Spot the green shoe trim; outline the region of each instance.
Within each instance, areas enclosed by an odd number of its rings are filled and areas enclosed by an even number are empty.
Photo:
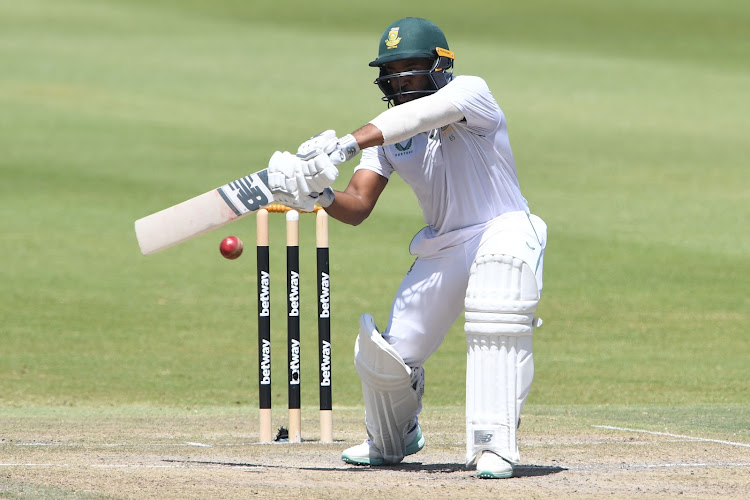
[[[502,473],[497,473],[485,470],[485,471],[477,471],[477,477],[485,479],[505,479],[513,477],[513,471],[510,471]]]
[[[373,466],[383,465],[384,462],[382,458],[353,458],[346,454],[347,453],[342,453],[341,457],[344,462],[355,465],[375,465]]]

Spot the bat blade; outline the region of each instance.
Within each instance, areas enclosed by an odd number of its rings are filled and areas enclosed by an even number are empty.
[[[244,177],[223,186],[178,204],[135,221],[135,232],[142,255],[148,255],[168,248],[206,233],[230,223],[251,213],[274,201],[273,195],[268,187],[267,169]]]

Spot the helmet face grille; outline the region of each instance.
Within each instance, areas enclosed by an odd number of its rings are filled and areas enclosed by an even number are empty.
[[[417,70],[394,73],[387,73],[384,66],[380,66],[380,75],[374,82],[384,94],[382,100],[388,102],[389,107],[417,98],[434,93],[452,80],[453,58],[438,56],[434,61],[431,68],[427,70]],[[425,84],[423,88],[412,88],[405,90],[402,84],[402,79],[406,77],[415,77],[424,76],[422,80]]]

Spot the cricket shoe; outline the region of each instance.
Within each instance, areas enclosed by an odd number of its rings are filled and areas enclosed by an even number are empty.
[[[374,445],[371,440],[367,439],[362,444],[346,449],[341,456],[342,460],[347,463],[357,465],[372,465],[376,466],[386,464],[382,454]],[[422,434],[420,426],[417,423],[406,435],[405,440],[407,443],[405,450],[405,456],[411,455],[420,451],[425,446],[425,440]]]
[[[513,475],[513,468],[511,464],[493,452],[485,451],[478,460],[477,465],[477,477],[487,479],[496,479],[511,478]]]

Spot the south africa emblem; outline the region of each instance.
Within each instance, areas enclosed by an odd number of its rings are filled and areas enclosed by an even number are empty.
[[[398,37],[399,27],[394,27],[389,30],[387,41],[386,39],[385,44],[388,49],[393,49],[397,47],[401,40],[401,37]]]

